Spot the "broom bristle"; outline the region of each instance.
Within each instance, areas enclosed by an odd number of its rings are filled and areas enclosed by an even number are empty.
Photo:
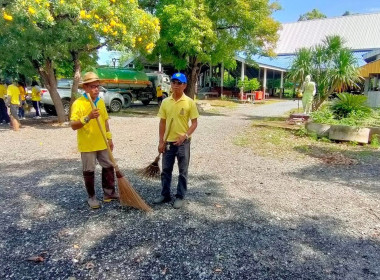
[[[144,177],[149,178],[153,178],[158,179],[160,176],[160,172],[161,174],[160,168],[158,164],[159,158],[160,160],[160,155],[158,155],[154,161],[148,166],[140,171],[139,174]]]
[[[120,172],[116,172],[118,183],[119,190],[120,202],[123,205],[132,207],[146,211],[152,211],[152,208],[148,205],[145,202],[138,194],[131,185],[123,176]]]
[[[20,124],[19,123],[15,118],[11,116],[10,118],[11,120],[12,127],[14,131],[19,131]]]

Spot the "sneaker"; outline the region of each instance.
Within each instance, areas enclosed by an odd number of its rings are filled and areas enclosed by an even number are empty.
[[[41,119],[41,116],[37,116],[34,118],[38,119]]]
[[[23,117],[22,116],[22,120],[25,120],[27,118]]]
[[[97,200],[95,196],[94,196],[90,198],[89,197],[87,201],[90,207],[90,208],[95,209],[96,209],[100,208],[100,204],[98,200]]]
[[[182,208],[184,204],[184,199],[176,198],[174,204],[173,203],[173,208],[178,209]]]
[[[155,204],[159,204],[166,203],[171,201],[171,198],[170,197],[166,197],[161,195],[161,196],[156,199],[155,199],[153,203]]]

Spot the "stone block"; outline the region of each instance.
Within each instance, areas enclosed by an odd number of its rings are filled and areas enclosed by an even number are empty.
[[[329,137],[329,131],[331,127],[331,125],[327,124],[316,123],[312,122],[308,122],[305,127],[306,127],[307,131],[311,133],[316,133],[318,137]]]
[[[340,125],[332,125],[329,130],[329,138],[332,140],[346,141],[350,141],[360,143],[368,143],[369,136],[370,130],[369,128],[360,128],[348,126]]]

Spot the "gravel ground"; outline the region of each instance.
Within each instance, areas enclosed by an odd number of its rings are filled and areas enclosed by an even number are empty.
[[[294,161],[283,161],[273,158],[255,156],[252,150],[234,145],[232,139],[250,125],[252,118],[269,115],[280,115],[298,104],[290,101],[265,105],[240,105],[237,109],[212,115],[202,115],[199,119],[199,126],[193,138],[188,195],[184,209],[176,210],[169,204],[154,207],[154,212],[147,214],[128,208],[122,208],[116,203],[105,204],[100,210],[90,211],[85,202],[86,197],[81,174],[79,155],[76,149],[75,134],[69,127],[53,125],[47,119],[23,121],[24,127],[18,132],[10,131],[4,125],[0,126],[2,144],[0,148],[1,192],[0,239],[0,279],[287,279],[380,279],[380,221],[378,160],[351,166],[327,166],[314,159]],[[119,117],[112,117],[110,122],[114,137],[116,160],[135,188],[150,205],[160,191],[159,181],[147,181],[138,177],[136,171],[150,163],[156,155],[158,120],[152,117]],[[97,194],[101,198],[99,168],[97,175]],[[27,258],[42,256],[43,262],[27,261]]]

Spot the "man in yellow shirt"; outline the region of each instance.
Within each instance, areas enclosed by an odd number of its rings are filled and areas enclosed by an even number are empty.
[[[7,95],[7,88],[5,84],[0,80],[0,125],[3,124],[3,120],[4,121],[8,124],[10,124],[10,120],[7,107],[5,103],[5,99]]]
[[[182,207],[187,189],[187,183],[188,169],[190,157],[190,144],[191,136],[197,127],[197,120],[199,114],[194,100],[185,95],[184,91],[187,84],[187,79],[185,75],[181,73],[175,73],[171,79],[171,85],[173,93],[170,97],[164,99],[159,110],[158,115],[160,119],[159,128],[159,139],[158,152],[163,153],[162,162],[161,182],[162,186],[161,196],[157,198],[154,202],[159,204],[171,201],[171,194],[170,189],[171,185],[173,166],[177,157],[179,174],[176,197],[173,207],[177,209]],[[189,126],[189,121],[192,124]]]
[[[85,94],[76,100],[72,105],[71,118],[71,126],[73,130],[77,130],[77,136],[78,148],[81,154],[83,170],[84,181],[88,196],[88,203],[91,208],[95,209],[101,206],[95,195],[95,166],[97,160],[102,168],[102,186],[104,194],[103,201],[108,202],[119,198],[115,190],[115,185],[114,168],[108,154],[107,148],[96,120],[98,117],[103,130],[106,134],[109,145],[113,150],[112,134],[111,134],[108,120],[109,118],[103,99],[99,99],[99,87],[100,85],[99,78],[94,72],[88,72],[84,75],[82,84],[85,92],[89,94],[97,109],[92,109],[90,102]]]
[[[15,84],[9,84],[7,88],[7,93],[9,101],[8,101],[10,105],[10,112],[12,117],[18,121],[19,121],[18,112],[19,107],[21,103],[20,98],[20,92],[18,88]]]
[[[156,94],[157,98],[158,106],[162,106],[161,105],[163,98],[163,92],[160,85],[159,84],[156,88]]]
[[[34,118],[40,119],[41,117],[41,108],[40,104],[41,98],[41,89],[36,81],[32,81],[32,91],[31,98],[33,106],[36,112],[36,116]]]

